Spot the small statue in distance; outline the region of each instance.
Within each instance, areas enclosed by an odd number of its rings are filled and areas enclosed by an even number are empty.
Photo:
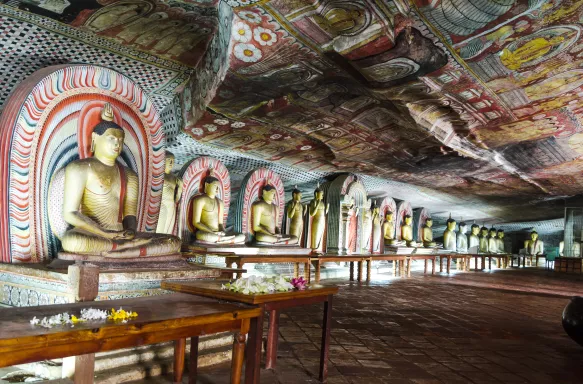
[[[471,232],[469,236],[468,243],[468,252],[472,254],[478,254],[479,252],[479,248],[480,242],[479,235],[480,229],[479,225],[473,223],[471,227]]]
[[[537,239],[539,237],[537,232],[533,230],[530,235],[530,240],[525,241],[525,247],[527,255],[533,255],[531,256],[541,255],[545,252],[544,251],[543,241]]]
[[[204,193],[200,195],[196,196],[192,199],[192,225],[196,230],[195,237],[198,242],[210,244],[243,244],[245,241],[245,234],[226,234],[224,226],[224,203],[218,196],[220,185],[220,181],[215,177],[212,169],[209,169],[209,175],[204,180]]]
[[[498,251],[497,230],[493,227],[489,230],[488,243],[488,249],[489,253],[494,254],[500,252]]]
[[[389,246],[394,245],[396,241],[394,237],[395,232],[395,228],[393,218],[394,213],[388,210],[387,211],[385,216],[385,220],[382,225],[382,231],[385,245]]]
[[[311,235],[311,241],[310,248],[315,250],[320,248],[321,243],[325,230],[326,216],[329,210],[329,204],[325,204],[323,200],[324,193],[318,185],[317,189],[314,192],[314,199],[309,202],[309,214],[312,219],[310,237]]]
[[[488,229],[484,226],[480,229],[479,244],[479,252],[482,253],[488,253]]]
[[[466,233],[467,231],[467,227],[466,223],[462,221],[459,225],[459,230],[456,236],[456,251],[459,253],[467,253],[468,251],[468,241]]]
[[[297,244],[299,240],[295,235],[286,235],[282,234],[277,223],[279,215],[279,210],[274,202],[276,190],[276,188],[268,183],[262,190],[262,195],[257,202],[252,203],[252,226],[255,237],[255,241],[259,243],[264,243],[279,246]]]
[[[444,238],[444,249],[455,252],[457,245],[457,241],[455,229],[456,225],[456,221],[450,217],[446,223],[446,229],[443,236]]]
[[[177,206],[182,194],[182,180],[173,174],[171,173],[175,162],[175,156],[170,152],[166,151],[165,160],[165,169],[163,189],[161,201],[160,212],[157,226],[156,233],[172,234],[175,226]]]
[[[381,249],[381,221],[382,219],[380,213],[380,207],[378,207],[375,200],[373,207],[372,218],[373,229],[372,242],[372,251],[378,253]]]
[[[289,234],[295,236],[299,239],[301,239],[303,233],[304,225],[304,217],[307,211],[307,207],[301,203],[302,195],[301,191],[296,186],[292,192],[292,200],[289,201],[286,208],[287,217],[290,221]]]
[[[497,247],[498,253],[507,253],[505,252],[504,237],[505,235],[504,230],[500,229],[497,232],[497,237],[496,241],[497,243]]]
[[[422,238],[423,246],[427,248],[431,247],[436,247],[436,243],[433,240],[433,231],[432,229],[433,221],[431,217],[427,218],[425,223],[422,227]]]
[[[362,244],[361,248],[361,252],[366,253],[370,252],[371,237],[372,229],[372,207],[368,206],[371,208],[365,208],[363,211]]]

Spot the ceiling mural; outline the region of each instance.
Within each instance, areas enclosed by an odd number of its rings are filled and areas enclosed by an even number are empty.
[[[149,0],[94,0],[81,2],[22,0],[8,0],[6,5],[63,23],[85,34],[105,39],[113,45],[186,68],[190,79],[175,88],[182,131],[200,143],[310,172],[354,172],[431,189],[489,207],[491,214],[503,220],[523,220],[562,215],[560,199],[583,192],[583,182],[578,181],[583,167],[583,97],[583,0],[393,0],[379,1],[357,0],[199,0],[177,1]]]

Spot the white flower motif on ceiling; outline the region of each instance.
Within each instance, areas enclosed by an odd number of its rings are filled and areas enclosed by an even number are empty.
[[[256,24],[260,23],[262,19],[260,15],[254,12],[248,11],[242,11],[238,13],[239,17],[244,20],[251,23]]]
[[[305,145],[301,147],[300,150],[304,151],[312,149],[312,146],[310,145]]]
[[[199,128],[193,128],[192,130],[192,134],[197,135],[195,136],[200,136],[204,133],[203,129]]]
[[[213,124],[205,124],[204,123],[203,128],[206,128],[209,132],[213,132],[217,130],[217,126]]]
[[[279,139],[283,136],[279,134],[272,134],[270,137],[270,139],[275,140]]]
[[[258,27],[253,30],[253,36],[255,40],[256,41],[262,46],[270,46],[274,44],[277,40],[277,38],[276,34],[272,31],[268,29],[262,27]]]
[[[241,128],[245,126],[245,123],[243,122],[235,122],[231,124],[231,127],[236,128]]]
[[[213,122],[216,124],[221,125],[225,125],[229,124],[229,120],[225,119],[215,119]]]
[[[244,62],[249,62],[253,63],[259,61],[262,57],[261,51],[251,44],[240,43],[235,45],[234,50],[234,54],[236,58]]]
[[[238,22],[236,23],[235,23],[232,29],[232,36],[234,40],[239,42],[246,43],[250,41],[252,36],[252,33],[250,28],[246,23],[242,22]]]

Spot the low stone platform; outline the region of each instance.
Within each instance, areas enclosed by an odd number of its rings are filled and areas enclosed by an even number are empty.
[[[191,253],[200,254],[204,253],[210,255],[223,256],[227,254],[242,255],[267,255],[271,256],[284,255],[308,255],[312,253],[311,249],[288,245],[284,246],[260,246],[226,245],[222,246],[218,245],[210,245],[195,243],[183,246],[183,252],[187,252]]]

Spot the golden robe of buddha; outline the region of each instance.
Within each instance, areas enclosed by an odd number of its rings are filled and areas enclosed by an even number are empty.
[[[326,217],[330,206],[323,202],[324,192],[318,187],[314,193],[314,199],[309,202],[309,214],[312,218],[311,229],[311,240],[310,249],[319,249],[322,241],[325,229]]]
[[[547,40],[547,38],[539,37],[529,41],[517,49],[512,51],[506,48],[502,50],[500,57],[501,62],[509,69],[514,70],[518,70],[522,65],[539,58],[548,53],[554,46],[559,44],[564,41],[564,37],[560,36],[556,36]]]
[[[286,209],[287,217],[290,222],[289,234],[295,236],[299,239],[301,239],[303,233],[304,225],[304,218],[306,211],[306,206],[301,203],[302,195],[301,191],[296,188],[292,191],[292,200],[288,202]]]
[[[125,134],[122,128],[113,121],[113,111],[111,105],[106,104],[102,113],[102,121],[93,128],[91,147],[94,157],[73,161],[65,167],[63,219],[74,228],[67,231],[61,240],[64,251],[77,254],[92,255],[116,258],[126,258],[171,255],[180,251],[181,242],[178,237],[163,234],[141,233],[137,232],[138,177],[134,172],[115,161],[122,152]]]
[[[427,218],[425,223],[422,228],[422,238],[423,246],[426,247],[434,247],[437,245],[436,244],[433,240],[433,232],[432,228],[433,222],[431,218]]]
[[[396,241],[394,237],[395,232],[395,228],[393,218],[393,212],[387,211],[385,218],[385,220],[382,225],[382,231],[385,245],[394,245]]]
[[[241,244],[245,242],[245,235],[241,234],[226,234],[224,226],[224,202],[217,196],[220,186],[220,181],[212,175],[212,169],[210,175],[204,179],[204,194],[194,197],[192,201],[192,226],[196,229],[195,238],[199,241],[204,243],[219,244]]]
[[[182,180],[171,173],[174,166],[175,158],[173,154],[169,152],[166,152],[165,163],[165,171],[163,189],[159,216],[156,233],[172,234],[175,226],[176,220],[177,206],[182,194]]]
[[[256,242],[272,244],[273,245],[286,245],[297,244],[299,240],[296,236],[281,234],[280,229],[277,225],[277,220],[279,216],[278,207],[274,204],[274,200],[276,191],[275,187],[268,184],[263,189],[261,198],[252,204],[252,226]]]
[[[407,247],[416,247],[417,243],[413,240],[413,232],[411,222],[412,224],[412,218],[409,214],[404,217],[404,223],[401,227],[401,239],[405,242]]]

